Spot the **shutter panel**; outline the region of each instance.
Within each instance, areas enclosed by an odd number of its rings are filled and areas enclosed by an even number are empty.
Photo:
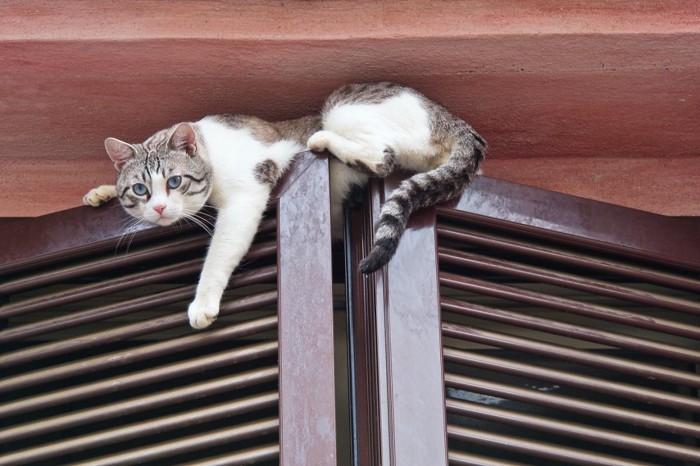
[[[44,463],[49,464],[280,464],[335,464],[330,227],[323,207],[328,204],[327,161],[304,153],[278,190],[279,196],[259,230],[255,243],[230,282],[216,324],[204,331],[190,330],[185,310],[193,296],[208,241],[207,234],[191,225],[168,228],[137,227],[123,238],[118,227],[100,231],[90,230],[131,222],[116,204],[94,211],[84,208],[43,218],[0,225],[5,238],[17,245],[2,260],[0,294],[6,300],[0,311],[5,326],[0,333],[1,355],[0,464]],[[286,395],[299,416],[324,420],[323,437],[300,436],[298,429],[302,423],[284,407]],[[290,267],[290,255],[317,265],[314,287],[309,281],[279,268]],[[296,406],[295,399],[314,388],[315,406]],[[303,344],[288,335],[297,335],[315,343],[315,353],[294,346]],[[325,380],[310,388],[311,368]],[[312,252],[294,243],[302,238],[316,246]],[[313,301],[313,308],[300,308],[298,295]],[[279,369],[286,365],[305,368],[298,370]],[[38,235],[21,237],[28,231],[36,231]],[[297,237],[287,234],[292,227]]]
[[[433,210],[431,231],[429,211],[413,217],[405,237],[388,268],[372,278],[355,277],[354,287],[371,287],[362,304],[376,310],[379,326],[374,333],[356,319],[356,377],[375,388],[357,387],[367,398],[377,391],[376,399],[396,404],[401,395],[414,394],[400,405],[414,404],[415,410],[402,420],[414,427],[413,438],[426,442],[437,451],[444,447],[442,439],[426,434],[423,428],[445,417],[439,411],[431,414],[422,408],[444,395],[446,422],[442,428],[447,440],[450,465],[570,464],[638,465],[643,464],[684,465],[700,463],[697,391],[700,385],[697,369],[700,358],[700,245],[697,241],[697,223],[692,220],[667,218],[492,180],[482,177],[459,200]],[[394,452],[406,444],[387,440],[399,415],[358,399],[358,417],[385,416],[378,433],[369,431],[358,421],[360,464],[381,464],[375,457],[362,461],[362,449],[372,442]],[[374,186],[364,207],[365,227],[397,180]],[[434,345],[440,345],[442,357],[393,363],[410,353],[402,342],[411,340],[425,356],[435,353]],[[439,312],[424,304],[422,315],[396,303],[430,303],[432,290],[438,288]],[[431,317],[437,312],[442,341],[426,343]],[[368,251],[371,236],[361,236],[353,256],[354,263]],[[436,394],[433,371],[427,365],[444,370],[442,390]],[[384,290],[397,282],[405,282],[399,299]],[[438,287],[420,285],[437,268]],[[421,249],[426,243],[437,244],[433,259]],[[415,267],[418,256],[424,265]],[[425,391],[415,395],[416,386]]]
[[[515,462],[522,464],[652,464],[679,465],[700,462],[697,389],[700,385],[696,364],[700,361],[698,315],[700,311],[698,269],[688,265],[697,254],[697,246],[689,243],[682,257],[673,251],[679,245],[655,244],[653,250],[635,250],[629,245],[642,243],[627,232],[628,244],[618,245],[609,239],[604,243],[595,238],[594,224],[588,237],[576,238],[565,223],[539,231],[512,220],[524,207],[510,198],[510,219],[478,216],[468,200],[454,203],[456,208],[439,208],[437,221],[448,433],[451,464],[497,464]],[[635,233],[644,237],[650,215],[628,211],[626,217],[637,216]],[[692,235],[669,218],[667,235]],[[551,198],[547,215],[554,215],[558,207]],[[577,210],[560,215],[570,221]],[[530,224],[538,220],[535,215],[524,216]],[[596,210],[606,207],[587,201]]]

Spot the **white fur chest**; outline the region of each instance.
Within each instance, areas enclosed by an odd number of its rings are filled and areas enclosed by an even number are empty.
[[[221,123],[210,117],[206,117],[197,123],[199,129],[206,145],[209,159],[213,169],[213,187],[209,202],[215,207],[219,208],[225,204],[241,190],[256,191],[263,187],[256,176],[256,166],[261,162],[268,160],[274,161],[282,172],[287,167],[292,159],[303,147],[294,141],[281,140],[269,145],[265,144],[254,138],[248,128],[232,128]]]

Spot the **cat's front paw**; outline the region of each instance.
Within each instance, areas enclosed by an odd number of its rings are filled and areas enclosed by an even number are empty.
[[[83,203],[88,206],[97,207],[117,197],[116,186],[112,185],[102,185],[98,187],[90,190],[83,198]]]
[[[307,142],[307,147],[311,150],[317,152],[321,152],[328,149],[329,141],[328,132],[323,130],[317,132],[310,136]]]
[[[207,327],[213,323],[217,318],[219,311],[218,305],[207,304],[207,303],[195,299],[190,305],[188,309],[188,315],[191,327],[198,329],[202,329]]]

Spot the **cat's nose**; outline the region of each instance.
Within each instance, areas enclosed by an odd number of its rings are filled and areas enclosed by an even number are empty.
[[[162,215],[163,212],[166,207],[164,204],[156,204],[158,205],[154,205],[153,208],[158,214]]]

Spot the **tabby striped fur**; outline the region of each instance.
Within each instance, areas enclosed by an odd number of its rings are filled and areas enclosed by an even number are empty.
[[[308,146],[315,150],[328,150],[349,168],[332,167],[331,183],[342,188],[336,195],[345,199],[352,185],[364,182],[365,178],[357,174],[357,170],[372,176],[384,177],[391,173],[396,167],[419,172],[401,183],[381,208],[372,249],[360,263],[359,268],[364,273],[371,273],[386,264],[394,255],[411,213],[417,209],[452,199],[460,195],[479,169],[486,152],[486,142],[466,123],[415,90],[398,84],[384,82],[371,84],[356,84],[341,87],[328,97],[322,113],[322,130],[309,138]]]

